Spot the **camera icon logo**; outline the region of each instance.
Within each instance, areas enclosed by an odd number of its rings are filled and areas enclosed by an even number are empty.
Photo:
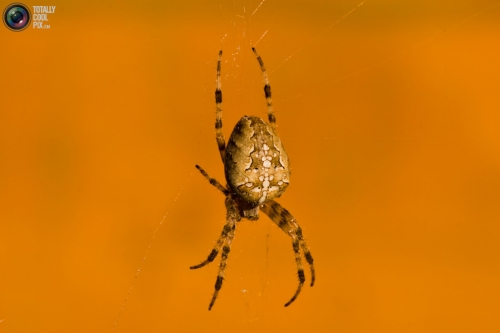
[[[3,13],[3,20],[6,27],[12,31],[18,32],[23,30],[28,27],[31,20],[31,13],[27,6],[21,3],[12,3],[6,7]]]

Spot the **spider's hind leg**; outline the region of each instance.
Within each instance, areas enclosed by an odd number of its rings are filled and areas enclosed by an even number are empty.
[[[312,256],[302,236],[302,231],[295,218],[285,209],[275,201],[272,201],[265,203],[261,206],[261,210],[287,234],[292,238],[292,244],[298,271],[299,284],[295,293],[289,301],[284,306],[289,306],[297,298],[301,291],[303,285],[305,281],[305,277],[300,252],[300,248],[302,248],[306,260],[310,267],[311,275],[311,286],[313,286],[315,281],[315,271]]]
[[[227,211],[226,216],[226,224],[223,231],[227,233],[222,251],[221,260],[215,285],[215,290],[209,305],[209,311],[212,308],[218,296],[218,294],[222,286],[224,279],[225,270],[227,265],[227,261],[231,247],[232,242],[234,238],[236,223],[241,220],[237,204],[231,196],[227,196],[225,202]]]
[[[216,258],[222,246],[222,251],[221,260],[215,285],[215,290],[209,306],[209,311],[213,307],[223,283],[226,266],[232,242],[234,238],[236,223],[242,219],[238,208],[237,202],[233,199],[231,195],[227,195],[225,202],[227,212],[226,215],[226,223],[220,236],[216,244],[210,253],[206,260],[197,265],[191,266],[190,269],[198,269],[213,261]]]
[[[215,285],[215,290],[209,305],[209,311],[212,308],[218,296],[219,290],[221,289],[224,278],[225,270],[227,265],[227,261],[229,254],[233,238],[234,238],[234,233],[236,224],[236,220],[229,220],[224,228],[224,229],[228,228],[228,234],[222,251],[221,260]]]
[[[206,260],[205,260],[199,264],[190,267],[190,269],[196,269],[200,268],[213,261],[216,257],[222,245],[225,244],[229,234],[232,232],[231,227],[232,227],[229,223],[224,226],[224,227],[222,232],[217,242],[212,250]]]

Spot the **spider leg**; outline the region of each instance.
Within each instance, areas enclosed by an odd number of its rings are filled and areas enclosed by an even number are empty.
[[[215,100],[216,102],[216,119],[215,123],[216,139],[218,146],[219,152],[223,163],[224,163],[225,151],[225,139],[222,130],[222,101],[221,80],[220,76],[221,66],[222,50],[220,50],[218,56],[216,82]]]
[[[225,200],[227,212],[227,222],[224,230],[227,226],[228,233],[222,250],[221,261],[219,267],[218,275],[216,281],[215,286],[215,290],[209,305],[209,311],[212,308],[218,296],[219,290],[221,289],[224,278],[224,275],[231,246],[235,234],[236,222],[240,221],[241,219],[236,202],[228,195]]]
[[[219,267],[218,275],[216,281],[215,286],[215,290],[213,295],[209,307],[209,311],[212,308],[218,296],[219,290],[221,289],[224,278],[224,275],[227,264],[227,260],[229,255],[230,249],[234,235],[236,222],[231,220],[229,230],[230,230],[222,251],[221,260]]]
[[[213,307],[223,283],[226,266],[232,242],[234,238],[236,225],[241,219],[237,204],[229,194],[226,198],[225,203],[227,211],[226,218],[226,223],[220,236],[216,244],[205,261],[197,265],[189,267],[192,269],[200,268],[213,261],[222,247],[222,251],[221,260],[215,285],[215,290],[209,306],[209,311]]]
[[[263,75],[265,84],[264,89],[268,112],[268,118],[270,125],[274,131],[276,125],[276,120],[273,109],[272,102],[271,88],[269,82],[267,72],[262,59],[253,46],[252,50],[257,58]]]
[[[294,295],[284,306],[288,306],[295,300],[300,293],[303,285],[305,281],[305,277],[299,249],[302,248],[306,260],[310,267],[311,273],[311,286],[313,286],[315,281],[315,271],[313,263],[313,259],[308,247],[303,238],[302,231],[295,218],[285,209],[275,201],[272,201],[265,203],[261,206],[261,210],[287,234],[291,237],[293,249],[298,271],[299,285]]]
[[[220,184],[216,179],[209,176],[208,174],[201,166],[197,165],[196,166],[196,167],[200,172],[210,183],[212,185],[215,187],[225,195],[229,195],[229,191]]]
[[[231,231],[231,227],[230,223],[227,223],[224,227],[220,236],[217,242],[212,250],[208,256],[206,260],[197,265],[191,266],[190,269],[196,269],[200,268],[213,261],[216,257],[222,245],[226,243],[226,240]]]

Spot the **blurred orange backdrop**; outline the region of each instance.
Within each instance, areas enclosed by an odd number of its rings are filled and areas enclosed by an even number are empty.
[[[50,29],[12,32],[0,26],[2,77],[0,81],[0,332],[256,332],[499,332],[500,300],[499,236],[500,207],[500,3],[496,1],[281,1],[139,1],[74,3],[53,0],[56,10],[50,17]],[[313,288],[307,286],[292,306],[283,308],[296,289],[297,274],[290,240],[265,215],[257,222],[243,221],[238,225],[224,284],[213,310],[207,311],[220,260],[200,270],[188,270],[208,255],[225,222],[224,198],[193,167],[200,163],[211,175],[225,182],[213,130],[216,53],[223,48],[222,78],[225,138],[244,114],[265,117],[262,75],[250,49],[255,44],[268,68],[280,136],[288,152],[293,170],[290,188],[278,201],[298,219],[316,262],[317,282]]]

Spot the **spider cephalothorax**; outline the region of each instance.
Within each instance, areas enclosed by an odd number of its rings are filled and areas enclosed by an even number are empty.
[[[313,259],[302,235],[302,230],[293,216],[273,199],[281,196],[289,185],[290,173],[290,167],[288,157],[278,136],[275,131],[276,120],[272,106],[271,90],[263,61],[254,48],[252,48],[260,65],[264,78],[265,83],[264,90],[267,103],[269,125],[259,117],[251,116],[243,116],[234,128],[227,145],[222,132],[222,98],[220,74],[222,51],[219,52],[217,68],[216,93],[216,120],[215,125],[217,142],[224,167],[227,187],[222,186],[216,179],[210,177],[200,166],[196,166],[207,179],[226,196],[226,223],[219,239],[207,259],[198,265],[192,266],[191,269],[200,268],[213,261],[222,247],[222,257],[215,286],[215,291],[208,309],[212,308],[222,284],[226,265],[237,222],[244,218],[257,221],[260,209],[287,234],[291,237],[298,271],[299,285],[294,295],[284,306],[290,305],[296,298],[300,292],[305,280],[300,250],[302,250],[311,270],[311,287],[314,283],[315,277]]]

